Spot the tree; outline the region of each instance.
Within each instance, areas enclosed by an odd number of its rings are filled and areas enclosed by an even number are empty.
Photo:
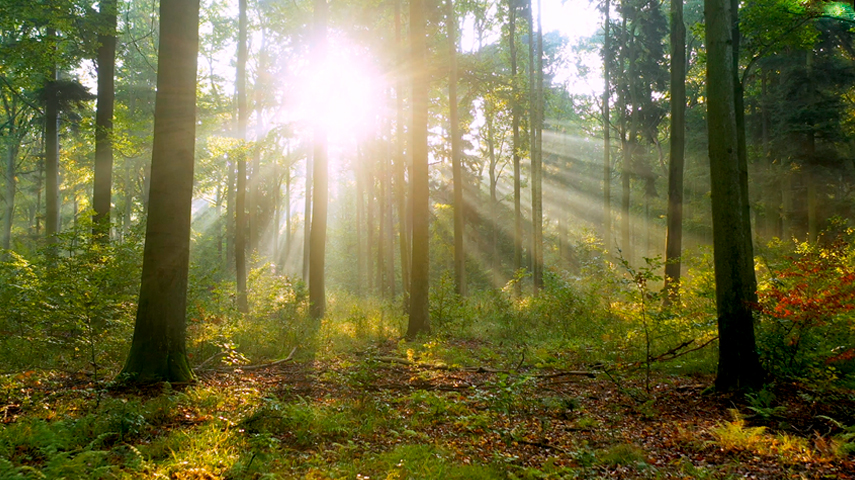
[[[521,204],[521,161],[520,154],[522,147],[520,131],[521,112],[519,104],[517,55],[516,42],[516,30],[517,0],[509,0],[509,48],[510,52],[512,96],[511,104],[512,112],[514,183],[514,243],[513,266],[514,272],[519,271],[522,266],[522,233],[523,235]],[[515,294],[520,295],[520,282],[514,282]]]
[[[94,183],[93,190],[94,226],[96,237],[105,240],[109,237],[113,160],[112,137],[113,133],[114,81],[116,40],[117,8],[116,0],[101,0],[99,8],[100,23],[99,27],[97,59],[98,68],[97,81],[97,110],[96,114]]]
[[[427,58],[424,0],[410,0],[410,46],[411,50],[410,71],[412,78],[412,176],[412,230],[411,299],[407,335],[410,339],[421,333],[428,333],[430,329],[429,304],[429,220],[430,214],[429,199],[428,136],[428,100],[429,76]]]
[[[458,113],[457,84],[457,52],[456,37],[457,19],[454,9],[454,0],[448,0],[448,10],[447,21],[449,49],[449,121],[450,125],[452,170],[453,181],[454,229],[454,265],[455,285],[457,294],[466,295],[465,255],[464,248],[464,209],[460,141]]]
[[[714,261],[719,338],[719,361],[716,386],[720,391],[757,387],[762,383],[763,375],[756,349],[752,306],[756,301],[756,279],[754,273],[752,240],[749,220],[744,217],[748,212],[747,179],[741,172],[735,93],[732,26],[735,16],[729,0],[705,0],[707,60],[706,84],[713,227]]]
[[[245,145],[238,155],[236,189],[235,251],[237,294],[237,302],[238,310],[243,313],[248,312],[247,289],[247,264],[246,260],[247,240],[247,214],[246,210],[247,182],[247,153]],[[247,31],[248,27],[247,10],[247,0],[239,0],[239,24],[236,81],[238,112],[237,134],[239,141],[245,142],[246,138],[247,123],[249,112],[247,102],[246,68],[248,52],[247,43]]]
[[[603,158],[603,215],[602,219],[604,247],[607,252],[611,249],[611,146],[610,135],[611,131],[610,118],[610,41],[610,0],[605,0],[604,16],[603,73],[604,82],[603,103],[603,141],[604,145]]]
[[[327,210],[329,198],[328,185],[327,147],[326,131],[320,123],[314,126],[313,153],[313,207],[311,224],[309,266],[309,290],[310,312],[312,318],[319,319],[323,317],[325,312],[325,279],[324,274],[327,222]],[[314,22],[313,60],[321,65],[325,62],[327,38],[327,5],[326,0],[315,0]]]
[[[543,71],[543,35],[541,22],[542,16],[541,2],[538,0],[537,29],[537,43],[535,51],[535,56],[531,58],[532,67],[535,72],[532,88],[533,92],[533,120],[532,125],[534,142],[531,148],[532,170],[532,211],[533,231],[532,235],[533,245],[532,251],[533,279],[533,287],[535,295],[543,286],[543,271],[544,265],[543,248],[543,211],[542,188],[543,179],[542,136],[544,113]],[[533,36],[531,42],[535,41]]]
[[[190,229],[193,183],[195,132],[196,70],[198,40],[199,0],[162,0],[160,7],[160,46],[158,56],[158,73],[151,175],[151,186],[140,292],[132,345],[123,372],[135,382],[152,382],[156,381],[185,382],[193,378],[186,355],[186,299],[189,263]]]
[[[671,0],[671,129],[670,155],[669,166],[667,225],[665,279],[666,303],[676,300],[679,290],[681,264],[680,260],[682,244],[683,173],[684,169],[686,90],[685,81],[686,71],[686,31],[683,19],[683,0]]]
[[[399,230],[399,243],[401,262],[401,271],[403,298],[403,313],[409,312],[410,264],[410,251],[407,218],[407,206],[405,175],[406,165],[404,149],[405,144],[404,113],[405,74],[398,74],[396,78],[396,122],[395,180]],[[397,61],[403,66],[406,61],[406,50],[402,47],[401,20],[401,0],[396,0],[394,7],[395,37],[397,48]]]

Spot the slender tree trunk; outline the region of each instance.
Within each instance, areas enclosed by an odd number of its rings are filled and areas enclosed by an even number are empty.
[[[14,217],[16,186],[16,167],[18,148],[18,143],[17,134],[14,130],[14,121],[11,121],[10,133],[9,138],[10,143],[7,147],[7,159],[5,173],[6,178],[5,187],[5,194],[4,198],[5,202],[3,230],[2,237],[2,249],[7,250],[11,250],[12,229]]]
[[[536,81],[535,85],[536,91],[534,107],[535,117],[534,129],[535,135],[535,143],[533,148],[532,171],[532,205],[533,227],[533,283],[535,295],[543,288],[543,271],[544,267],[543,244],[543,211],[542,188],[543,181],[542,134],[544,118],[543,60],[543,41],[541,0],[537,0],[538,13],[537,18],[537,44],[535,60],[536,68]]]
[[[185,382],[194,378],[186,356],[186,294],[188,274],[195,136],[196,64],[198,45],[199,2],[194,0],[162,0],[160,7],[161,31],[158,58],[158,83],[155,114],[151,193],[143,262],[141,286],[132,345],[123,372],[136,382]]]
[[[375,199],[375,185],[372,161],[365,156],[362,163],[364,164],[365,188],[367,196],[366,209],[366,228],[367,232],[366,239],[366,264],[367,282],[366,284],[369,295],[374,295],[376,292],[375,275],[374,260],[373,253],[376,247],[375,236],[374,209]]]
[[[309,285],[310,316],[315,319],[321,319],[325,313],[325,277],[324,273],[327,224],[328,190],[327,141],[327,133],[322,125],[316,124],[314,128],[314,162],[313,209],[312,216]],[[327,0],[315,0],[314,20],[315,24],[313,61],[322,66],[326,56],[327,42]]]
[[[95,143],[95,161],[93,195],[94,219],[93,234],[102,241],[107,241],[109,237],[112,181],[113,153],[112,147],[115,57],[116,43],[117,7],[116,0],[101,0],[99,10],[100,26],[101,31],[98,36],[99,44],[97,55],[98,72],[97,79],[97,101]]]
[[[48,95],[45,107],[45,227],[45,233],[49,244],[54,244],[56,240],[56,235],[59,231],[60,218],[59,177],[59,146],[58,125],[59,121],[58,102],[56,88],[57,72],[56,67],[52,66],[46,87]],[[56,37],[55,31],[49,30],[48,37],[51,41],[55,41]]]
[[[610,136],[611,130],[610,121],[610,62],[611,56],[610,17],[610,1],[606,0],[604,10],[605,14],[604,25],[603,70],[604,84],[603,101],[603,140],[604,144],[603,151],[603,212],[602,217],[604,248],[607,253],[611,250],[611,169],[611,143]]]
[[[621,240],[620,244],[621,254],[626,261],[631,261],[630,232],[630,218],[631,168],[632,159],[631,146],[627,136],[627,88],[628,79],[626,62],[629,45],[629,30],[626,16],[624,16],[622,23],[621,40],[619,57],[620,79],[619,93],[620,125],[621,149],[622,158],[621,165],[621,184],[622,188],[621,205]],[[626,12],[626,7],[622,8]]]
[[[377,173],[375,182],[375,186],[377,194],[376,205],[377,221],[376,238],[377,242],[376,261],[376,280],[375,282],[378,295],[382,298],[386,296],[384,278],[385,266],[384,262],[385,258],[385,236],[384,232],[385,218],[385,196],[383,180],[382,164],[379,160],[377,163]],[[380,152],[377,150],[378,158]]]
[[[464,216],[463,183],[461,161],[457,90],[457,51],[456,40],[457,18],[454,9],[454,0],[448,0],[447,24],[449,48],[449,113],[453,186],[454,261],[455,287],[457,294],[462,296],[466,294],[465,254],[464,249]]]
[[[236,266],[235,244],[236,236],[236,178],[235,165],[230,158],[226,160],[227,172],[226,212],[226,264],[230,270],[231,266]]]
[[[363,251],[363,240],[365,237],[363,224],[365,216],[365,200],[364,196],[365,184],[364,176],[362,170],[362,162],[358,162],[355,169],[356,185],[356,226],[357,248],[357,292],[360,296],[366,293],[364,289],[365,285],[365,270],[366,258],[370,256],[370,252]]]
[[[290,144],[289,142],[288,161],[288,166],[285,172],[285,185],[286,189],[285,194],[285,202],[286,234],[284,254],[282,260],[284,269],[288,266],[290,257],[292,241],[292,226],[291,203],[291,185],[292,181],[291,174],[292,161],[291,159]],[[290,275],[290,271],[285,272]]]
[[[491,233],[490,244],[490,258],[492,275],[495,279],[499,279],[500,258],[498,252],[498,239],[500,235],[499,221],[498,216],[499,204],[497,188],[498,188],[498,161],[495,150],[494,131],[494,118],[495,116],[493,104],[489,101],[485,107],[485,121],[487,129],[487,142],[489,162],[490,196],[490,203],[489,207],[490,217],[490,229]]]
[[[247,0],[239,0],[239,33],[237,63],[237,77],[236,81],[238,110],[238,139],[242,143],[237,166],[236,201],[235,256],[236,262],[237,304],[239,312],[244,313],[249,312],[247,297],[247,263],[246,259],[247,247],[247,210],[246,206],[247,186],[247,169],[246,134],[249,112],[247,102],[246,82],[247,78],[246,67],[248,54],[247,41],[248,30],[247,9]]]
[[[396,178],[400,252],[403,301],[403,313],[409,313],[410,267],[410,250],[406,193],[407,187],[405,180],[406,161],[405,156],[405,137],[406,133],[404,127],[405,120],[404,109],[405,76],[401,74],[397,75],[396,95],[396,165],[395,172]],[[394,9],[395,25],[395,37],[398,48],[398,60],[401,66],[406,64],[406,50],[401,46],[403,42],[401,30],[401,0],[396,0]]]
[[[746,180],[742,173],[739,149],[738,118],[734,69],[733,32],[732,28],[735,15],[728,0],[705,0],[706,42],[708,54],[707,67],[707,98],[713,225],[714,259],[719,335],[719,362],[716,387],[721,390],[728,390],[758,387],[762,381],[763,375],[756,350],[752,306],[756,301],[756,280],[754,274],[753,251],[749,219],[745,218],[748,212],[747,186],[741,184]]]
[[[419,333],[430,333],[429,298],[429,219],[430,214],[429,195],[428,136],[429,78],[427,66],[426,28],[424,0],[410,0],[410,34],[411,62],[409,70],[413,80],[412,95],[413,114],[412,121],[412,247],[411,300],[406,338],[415,338]]]
[[[310,261],[311,241],[312,196],[313,172],[314,169],[313,163],[313,157],[314,153],[310,151],[307,155],[306,160],[305,198],[304,207],[304,223],[303,256],[302,274],[304,282],[308,285],[310,273],[309,265]]]
[[[522,256],[523,234],[521,204],[521,159],[520,154],[522,147],[520,128],[521,115],[519,101],[518,74],[516,40],[516,30],[517,0],[509,0],[509,51],[510,49],[512,96],[511,102],[512,114],[513,150],[514,182],[514,250],[513,262],[514,276],[522,267]],[[521,293],[520,282],[514,282],[514,292],[518,297]]]
[[[685,116],[686,102],[685,79],[685,40],[686,32],[683,20],[683,0],[671,0],[671,121],[671,134],[669,172],[665,278],[666,304],[678,300],[681,269],[682,231],[683,183],[685,142]]]
[[[273,171],[274,185],[272,197],[273,213],[273,226],[271,234],[272,238],[272,259],[274,267],[279,274],[280,256],[280,242],[281,200],[282,177],[280,173],[279,163],[278,159],[272,164]]]
[[[385,209],[385,220],[386,254],[384,262],[386,269],[384,274],[386,281],[387,299],[395,298],[396,292],[394,253],[394,222],[393,213],[394,195],[392,178],[393,174],[393,156],[391,143],[392,135],[392,123],[391,118],[388,118],[386,128],[389,141],[386,144],[385,158],[383,170],[384,191],[387,193],[383,204]]]

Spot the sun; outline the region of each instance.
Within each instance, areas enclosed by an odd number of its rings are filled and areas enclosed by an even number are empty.
[[[377,125],[383,99],[383,77],[373,68],[372,64],[356,46],[334,38],[330,42],[327,58],[318,65],[310,58],[309,65],[298,82],[297,90],[304,120],[313,127],[320,127],[325,130],[331,142],[359,139],[371,134]]]

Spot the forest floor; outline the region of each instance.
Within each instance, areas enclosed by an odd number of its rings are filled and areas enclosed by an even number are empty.
[[[258,478],[447,479],[460,478],[755,478],[772,479],[795,478],[855,479],[855,455],[841,448],[850,440],[842,426],[855,424],[855,393],[842,391],[817,392],[799,383],[779,384],[759,399],[709,393],[712,377],[653,374],[647,390],[644,373],[605,373],[600,366],[580,365],[576,372],[521,367],[521,372],[500,372],[485,364],[463,368],[405,358],[390,344],[368,352],[284,362],[266,368],[201,372],[196,385],[96,391],[84,376],[19,379],[23,388],[6,389],[0,472],[1,478],[37,478],[26,473],[40,471],[44,478],[75,478],[74,461],[90,451],[82,478],[164,478],[181,479]],[[88,429],[67,423],[64,428],[85,439],[46,446],[33,418],[43,419],[45,425],[88,414],[96,415]]]

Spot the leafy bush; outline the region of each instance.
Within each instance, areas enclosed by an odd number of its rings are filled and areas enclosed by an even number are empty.
[[[780,376],[819,377],[832,379],[855,372],[855,278],[855,248],[843,238],[828,243],[799,243],[794,254],[783,259],[779,265],[770,266],[772,276],[761,284],[758,292],[760,320],[758,336],[761,356],[768,371]]]

